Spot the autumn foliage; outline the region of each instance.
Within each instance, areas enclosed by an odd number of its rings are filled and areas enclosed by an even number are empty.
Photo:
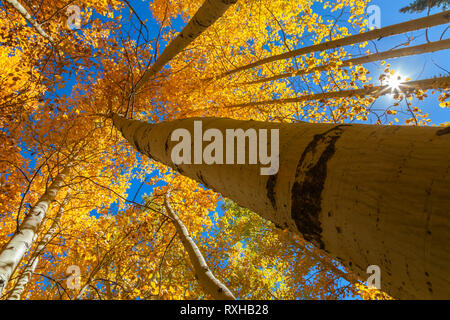
[[[402,96],[396,95],[392,106],[381,111],[372,107],[378,97],[371,95],[253,106],[241,104],[326,92],[365,88],[396,74],[388,63],[377,61],[385,76],[376,80],[363,65],[341,65],[357,53],[370,54],[368,42],[272,62],[224,77],[223,73],[243,65],[304,46],[335,40],[366,31],[366,0],[340,0],[330,1],[242,0],[233,5],[212,25],[137,91],[135,85],[164,49],[202,5],[203,0],[156,0],[145,4],[150,20],[133,7],[133,1],[51,0],[45,1],[19,1],[52,39],[46,39],[6,0],[0,6],[0,246],[5,247],[38,200],[61,171],[68,166],[69,172],[36,232],[36,237],[3,290],[3,299],[9,298],[38,255],[39,260],[25,285],[20,299],[210,299],[196,279],[193,265],[164,206],[165,195],[170,191],[170,203],[202,253],[212,272],[239,299],[341,299],[345,298],[386,299],[388,295],[367,287],[337,261],[325,255],[310,243],[152,159],[145,158],[125,141],[107,116],[112,112],[153,123],[190,117],[214,117],[293,123],[301,121],[316,123],[363,122],[393,124],[399,120],[395,103],[407,103],[405,125],[431,125],[428,112],[420,109],[420,101],[431,93],[419,89]],[[267,77],[320,67],[325,71],[259,83],[251,82]],[[67,28],[69,2],[80,9],[82,20],[79,30]],[[438,104],[444,108],[450,107],[448,89],[438,93]]]

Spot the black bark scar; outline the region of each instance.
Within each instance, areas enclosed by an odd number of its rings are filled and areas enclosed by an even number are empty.
[[[273,208],[276,210],[277,210],[277,206],[275,196],[275,191],[274,191],[276,184],[277,178],[277,174],[276,174],[269,177],[266,185],[267,195],[267,196],[270,200]]]
[[[168,142],[171,136],[171,134],[169,134],[166,139],[165,141],[165,145],[164,147],[166,155],[167,155],[168,151]]]
[[[208,184],[205,179],[202,175],[201,172],[198,172],[197,175],[198,178],[201,183],[207,188],[211,189],[211,188]]]
[[[315,135],[313,139],[305,149],[297,165],[295,180],[291,192],[292,205],[291,208],[291,218],[295,221],[297,228],[302,234],[305,240],[313,242],[324,250],[324,244],[322,238],[322,228],[319,219],[319,215],[321,211],[322,193],[327,175],[327,162],[331,159],[335,152],[335,144],[341,136],[343,132],[342,127],[347,125],[339,125],[321,134]],[[319,157],[315,156],[317,151],[317,147],[321,145],[326,145],[325,149]],[[308,162],[304,162],[307,156],[317,159],[316,163]]]
[[[173,168],[178,172],[181,174],[185,173],[184,172],[184,170],[182,168],[175,164],[173,164]]]
[[[449,134],[450,132],[450,126],[448,127],[447,127],[443,129],[438,130],[436,133],[437,136],[441,136],[447,134]]]
[[[133,134],[132,140],[133,138],[133,143],[135,146],[138,152],[142,154],[146,154],[144,150],[143,150],[139,144],[140,139],[139,138],[138,134],[139,134],[141,128],[146,126],[146,123],[141,123],[143,124],[139,124],[139,125],[135,130]]]

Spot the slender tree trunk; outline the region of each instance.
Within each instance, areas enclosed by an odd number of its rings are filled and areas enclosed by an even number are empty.
[[[192,118],[151,125],[141,121],[129,120],[114,114],[112,117],[114,124],[137,150],[233,200],[242,207],[249,208],[263,217],[302,236],[327,253],[339,260],[362,279],[368,279],[367,266],[378,265],[381,270],[381,289],[394,297],[406,299],[450,298],[450,166],[450,127],[379,126],[356,124],[313,124],[305,123],[287,124],[214,118]],[[176,129],[185,127],[193,136],[194,120],[202,120],[203,132],[210,128],[218,129],[225,136],[225,129],[279,129],[279,145],[280,151],[279,170],[275,175],[261,176],[259,165],[182,164],[177,166],[171,161],[171,150],[177,142],[171,142],[171,134]]]
[[[220,18],[231,5],[237,2],[237,0],[206,0],[177,37],[172,40],[155,62],[150,69],[146,71],[136,85],[135,90],[139,90],[143,85],[146,82],[153,76],[159,72],[164,66],[168,62],[183,50],[204,31],[213,24],[216,20]]]
[[[169,216],[172,220],[185,249],[188,253],[190,259],[195,271],[195,276],[203,290],[217,300],[235,300],[235,298],[231,291],[221,282],[217,279],[211,271],[197,246],[189,234],[187,229],[181,220],[172,208],[169,202],[169,194],[166,194],[164,205]]]
[[[29,24],[33,26],[33,27],[42,37],[46,39],[50,42],[52,43],[53,39],[44,31],[39,23],[35,21],[31,15],[28,12],[18,1],[14,0],[6,0],[6,2],[10,4],[15,10],[19,12],[22,16]]]
[[[244,66],[239,67],[224,73],[217,78],[221,78],[229,75],[256,67],[267,63],[290,58],[315,52],[339,48],[345,46],[350,45],[400,34],[432,27],[450,22],[450,11],[447,11],[422,18],[413,20],[366,32],[335,40],[297,49],[292,51],[268,57],[249,64]]]
[[[68,192],[65,198],[60,206],[58,211],[56,215],[53,219],[52,225],[43,238],[39,243],[35,251],[35,254],[30,258],[30,262],[22,273],[10,295],[7,300],[20,300],[23,293],[27,285],[30,281],[33,274],[39,262],[39,260],[49,242],[51,241],[58,228],[59,222],[64,211],[64,209],[68,202],[70,201],[71,197],[70,193]]]
[[[360,65],[372,62],[407,56],[411,56],[415,55],[443,50],[450,48],[450,39],[437,41],[416,46],[393,50],[372,54],[366,56],[350,59],[343,61],[339,68],[355,65]],[[286,78],[330,70],[331,68],[329,64],[308,69],[300,70],[259,79],[253,81],[238,83],[232,86],[256,84]]]
[[[9,281],[11,276],[15,270],[25,254],[31,247],[37,235],[40,225],[46,214],[50,205],[55,199],[57,193],[62,185],[64,180],[70,171],[69,166],[66,166],[61,173],[57,175],[49,187],[41,197],[23,221],[18,230],[4,247],[0,253],[0,295],[6,287]]]
[[[245,108],[266,105],[282,104],[308,101],[352,97],[362,97],[370,95],[376,97],[392,93],[392,88],[388,85],[384,85],[382,86],[374,86],[358,89],[334,91],[316,94],[310,94],[297,97],[277,99],[249,102],[240,104],[226,106],[226,108]],[[450,88],[450,76],[444,77],[413,81],[405,82],[399,85],[401,93],[409,93],[419,89],[424,90],[442,88]]]

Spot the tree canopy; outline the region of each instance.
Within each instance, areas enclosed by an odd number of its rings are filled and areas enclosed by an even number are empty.
[[[338,260],[325,254],[314,244],[226,198],[208,187],[207,182],[199,183],[154,159],[150,159],[127,143],[111,120],[111,113],[153,124],[195,117],[201,119],[212,117],[283,123],[354,123],[419,126],[446,126],[445,116],[436,118],[428,106],[433,105],[444,111],[450,107],[450,96],[447,66],[435,62],[431,74],[413,79],[401,74],[388,59],[438,52],[450,48],[443,26],[444,15],[390,29],[369,30],[367,26],[369,0],[241,0],[237,1],[171,0],[136,1],[120,0],[69,0],[29,1],[4,0],[0,5],[0,245],[4,253],[14,236],[32,230],[17,263],[5,279],[0,276],[1,299],[212,299],[196,277],[196,267],[180,234],[183,226],[217,280],[238,299],[392,299],[389,295],[375,288],[370,288]],[[416,1],[401,12],[423,11],[427,6],[444,8],[449,1]],[[424,42],[419,29],[438,27],[431,41]],[[394,42],[379,46],[384,37],[402,34]],[[63,178],[54,195],[51,185]],[[30,226],[26,224],[34,215],[40,219]],[[0,255],[0,273],[6,268]]]

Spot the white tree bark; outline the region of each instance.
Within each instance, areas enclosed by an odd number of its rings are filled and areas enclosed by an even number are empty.
[[[224,14],[227,9],[233,4],[237,2],[237,0],[206,0],[177,37],[172,40],[155,62],[150,69],[146,70],[142,77],[135,86],[135,91],[139,90],[150,78],[156,74],[173,58],[183,50],[205,30]]]
[[[228,108],[234,108],[236,109],[252,107],[264,105],[270,105],[291,103],[309,101],[317,101],[326,99],[330,99],[350,97],[357,97],[372,96],[377,97],[392,93],[392,88],[388,85],[384,85],[380,86],[374,86],[361,89],[357,89],[333,91],[322,93],[304,95],[297,97],[257,101],[225,106]],[[436,89],[440,88],[445,89],[450,87],[450,76],[444,77],[405,82],[399,85],[400,93],[410,93],[416,90],[423,90]]]
[[[36,31],[43,37],[52,43],[53,41],[52,37],[47,34],[42,28],[40,24],[33,19],[33,18],[28,12],[18,1],[14,0],[6,0],[7,4],[8,3],[23,16],[26,21],[31,24]]]
[[[185,249],[188,253],[190,259],[195,271],[195,276],[203,290],[217,300],[235,300],[235,298],[231,291],[221,282],[212,273],[199,249],[191,237],[186,227],[170,205],[169,200],[169,195],[167,192],[164,203],[168,214],[172,220],[177,230],[179,236],[183,244]]]
[[[339,68],[355,65],[360,65],[372,62],[384,60],[401,57],[410,56],[450,49],[450,39],[437,41],[416,46],[376,53],[343,61]],[[299,70],[268,77],[257,79],[253,81],[238,83],[232,86],[248,85],[261,83],[291,77],[330,70],[330,65],[327,64],[309,69]]]
[[[354,124],[317,124],[303,123],[287,124],[214,118],[193,118],[152,124],[113,115],[114,124],[137,150],[233,200],[242,207],[248,208],[274,223],[302,236],[326,253],[340,261],[362,279],[368,279],[367,268],[371,265],[378,265],[381,270],[381,289],[393,297],[403,299],[450,299],[450,175],[450,127],[381,126]],[[172,131],[181,128],[188,130],[193,138],[195,120],[202,120],[203,131],[218,128],[224,137],[226,129],[279,129],[279,171],[273,176],[260,176],[261,165],[226,164],[173,164],[170,151],[178,142],[171,141]]]
[[[18,231],[12,237],[2,250],[0,253],[0,295],[6,287],[12,275],[25,254],[31,247],[35,239],[41,223],[45,216],[51,203],[55,200],[57,193],[62,185],[64,180],[68,174],[70,169],[67,165],[55,178],[49,187],[34,206],[21,224]]]
[[[58,228],[61,217],[64,211],[65,207],[71,198],[70,192],[68,192],[65,198],[61,204],[57,213],[54,218],[51,226],[36,248],[35,253],[31,258],[30,256],[30,262],[22,273],[13,289],[8,298],[8,300],[20,300],[22,295],[34,272],[41,256],[43,254],[46,247],[53,237],[56,232]]]

